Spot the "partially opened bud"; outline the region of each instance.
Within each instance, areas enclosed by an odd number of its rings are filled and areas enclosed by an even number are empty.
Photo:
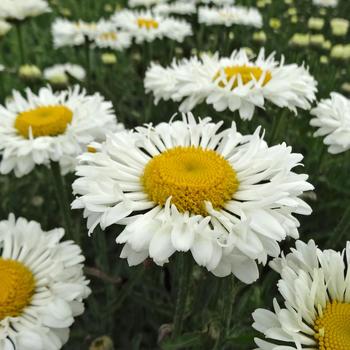
[[[89,348],[89,350],[114,350],[114,345],[112,340],[110,337],[105,335],[97,338],[92,342]]]

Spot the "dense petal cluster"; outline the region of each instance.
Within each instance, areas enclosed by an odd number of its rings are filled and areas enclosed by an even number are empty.
[[[132,7],[138,7],[142,6],[148,8],[153,6],[156,5],[162,4],[167,2],[167,0],[129,0],[128,3],[129,6]]]
[[[59,48],[65,46],[78,46],[88,42],[92,43],[101,48],[109,48],[120,51],[129,47],[131,43],[131,38],[129,34],[123,31],[117,30],[116,26],[113,22],[101,19],[97,22],[86,22],[81,20],[73,22],[66,19],[57,18],[52,25],[52,34],[55,48]]]
[[[0,20],[0,38],[9,32],[12,27],[9,23],[1,19]]]
[[[259,309],[253,313],[254,322],[253,327],[264,335],[268,340],[255,339],[256,343],[261,350],[283,349],[332,350],[342,350],[349,349],[350,343],[349,331],[350,301],[350,243],[348,242],[344,252],[337,252],[333,250],[321,250],[317,248],[314,241],[309,241],[307,245],[299,240],[291,253],[284,257],[274,260],[270,265],[282,276],[277,285],[284,302],[283,308],[274,299],[274,311]]]
[[[241,25],[252,26],[257,28],[261,28],[263,24],[262,14],[255,8],[249,8],[238,6],[226,6],[217,8],[205,6],[198,9],[198,22],[211,26],[212,25],[224,25],[230,27],[233,25]]]
[[[41,88],[36,96],[29,88],[24,98],[17,90],[13,92],[12,100],[4,106],[0,106],[0,151],[2,158],[0,165],[0,172],[5,175],[13,170],[16,176],[22,176],[29,173],[37,164],[47,164],[51,161],[59,162],[63,173],[74,170],[76,162],[76,156],[85,151],[87,144],[95,140],[104,141],[106,133],[119,130],[121,126],[117,124],[111,103],[106,101],[98,92],[90,96],[76,85],[73,89],[55,93],[49,87]],[[35,135],[34,124],[31,126],[26,122],[26,118],[30,118],[35,121],[38,129],[41,122],[40,136]],[[51,124],[45,122],[56,116],[47,112],[51,110],[59,114],[57,121],[53,120]],[[46,113],[37,120],[36,113]],[[65,113],[66,124],[63,125],[62,113]],[[21,115],[26,117],[19,124],[18,119]]]
[[[317,6],[326,7],[337,7],[338,3],[338,0],[312,0],[313,4]]]
[[[162,3],[158,5],[156,5],[153,9],[154,13],[156,13],[160,15],[165,16],[172,14],[185,15],[190,15],[196,13],[196,7],[194,2],[187,2],[183,0],[179,0],[181,1],[177,1],[170,3]]]
[[[55,48],[59,48],[65,46],[78,46],[84,44],[85,40],[87,39],[91,40],[96,34],[97,29],[96,27],[96,23],[91,23],[85,22],[81,20],[74,22],[66,19],[60,18],[56,18],[52,25],[52,34],[54,46]]]
[[[86,74],[85,69],[81,66],[76,64],[66,63],[64,64],[56,64],[52,66],[47,68],[43,71],[43,75],[45,79],[53,83],[58,82],[67,83],[69,80],[69,76],[71,76],[75,79],[80,80],[80,81],[85,79]]]
[[[236,0],[196,0],[197,3],[206,4],[210,4],[218,6],[234,5],[235,1]]]
[[[60,242],[64,234],[64,229],[55,229],[47,232],[43,231],[38,223],[20,218],[16,220],[14,216],[10,215],[8,220],[0,221],[0,273],[2,279],[0,289],[0,349],[13,350],[59,350],[67,340],[69,335],[69,328],[73,323],[75,317],[83,313],[84,309],[83,301],[90,293],[88,283],[83,274],[83,264],[84,258],[81,254],[81,249],[71,241]],[[8,269],[1,269],[5,265]]]
[[[149,11],[131,11],[126,9],[115,13],[111,18],[117,27],[124,31],[128,32],[135,39],[136,43],[150,42],[156,39],[160,39],[167,38],[178,42],[182,42],[188,36],[192,35],[191,25],[183,20],[177,19],[170,17],[164,17]]]
[[[238,110],[242,119],[252,119],[255,107],[265,108],[265,99],[280,107],[286,107],[296,114],[298,108],[307,109],[311,107],[311,102],[315,100],[316,82],[305,67],[294,64],[284,64],[284,58],[279,62],[275,60],[274,53],[267,57],[262,49],[254,61],[249,59],[245,50],[234,51],[230,57],[220,57],[217,53],[213,55],[203,54],[200,58],[194,57],[177,62],[174,60],[170,67],[165,68],[153,62],[147,71],[144,83],[146,91],[154,94],[156,104],[160,99],[171,100],[181,103],[179,108],[181,112],[187,112],[191,110],[198,104],[205,102],[213,106],[218,111],[229,110],[234,111]]]
[[[334,154],[340,153],[350,149],[350,100],[340,94],[333,92],[329,99],[321,100],[317,106],[311,110],[311,114],[315,116],[310,123],[313,126],[319,128],[314,135],[317,136],[326,136],[324,139],[324,143],[329,146],[328,151]]]
[[[139,264],[149,256],[159,265],[163,265],[177,251],[190,251],[197,264],[204,266],[218,276],[233,274],[246,283],[251,283],[258,278],[257,262],[265,264],[268,256],[278,256],[280,249],[278,243],[289,236],[297,239],[299,223],[293,213],[308,215],[312,209],[298,196],[314,187],[307,182],[308,175],[295,173],[291,170],[300,164],[303,155],[293,153],[290,147],[284,144],[268,147],[262,137],[259,129],[252,135],[243,136],[237,131],[234,122],[231,128],[220,131],[221,123],[215,124],[208,118],[196,121],[192,115],[183,115],[183,120],[139,127],[135,130],[108,136],[104,144],[93,144],[96,153],[86,153],[79,157],[81,162],[76,173],[79,178],[73,184],[74,193],[78,196],[71,206],[84,209],[90,234],[98,224],[104,229],[113,224],[125,225],[125,229],[117,238],[117,243],[125,244],[120,257],[128,259],[129,265]]]
[[[117,30],[116,26],[113,22],[109,21],[100,20],[97,24],[97,29],[95,34],[93,38],[92,38],[95,45],[100,48],[107,48],[118,51],[122,51],[130,47],[132,38],[130,34],[125,31]]]
[[[44,13],[50,12],[51,11],[47,1],[43,0],[0,0],[0,18],[4,18],[14,20],[23,20],[29,17],[35,17]]]

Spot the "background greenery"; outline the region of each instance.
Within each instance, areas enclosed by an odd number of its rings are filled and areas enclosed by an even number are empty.
[[[64,349],[87,349],[96,336],[107,335],[112,338],[116,349],[134,350],[143,349],[213,349],[223,325],[222,311],[231,305],[233,309],[230,331],[220,349],[254,349],[251,313],[258,307],[270,307],[276,291],[277,275],[267,267],[262,267],[260,280],[251,286],[236,286],[232,293],[224,295],[223,290],[227,290],[227,279],[218,279],[197,266],[193,269],[190,281],[190,294],[185,312],[185,334],[171,340],[167,336],[173,316],[179,275],[175,258],[162,269],[149,261],[138,267],[129,268],[126,262],[118,258],[121,248],[113,242],[120,227],[113,227],[106,232],[96,232],[89,238],[80,211],[74,211],[74,226],[81,232],[81,245],[87,260],[87,269],[93,292],[87,303],[86,313],[73,325],[71,339]],[[113,102],[118,119],[130,127],[149,122],[167,121],[178,109],[175,103],[161,101],[157,107],[153,105],[151,96],[145,94],[143,86],[144,73],[151,59],[168,65],[174,57],[180,58],[207,51],[229,54],[234,48],[249,47],[256,53],[262,44],[269,53],[275,50],[278,58],[283,54],[287,63],[305,63],[318,81],[318,99],[327,97],[332,90],[342,92],[342,85],[350,80],[350,62],[330,59],[328,50],[313,46],[302,48],[289,45],[289,40],[295,32],[312,33],[306,25],[310,16],[325,18],[326,24],[321,33],[334,45],[338,43],[350,43],[349,37],[336,37],[332,35],[329,24],[330,18],[350,16],[350,1],[342,0],[336,9],[328,9],[324,12],[311,5],[311,0],[295,0],[290,6],[281,0],[273,0],[261,10],[264,17],[264,30],[267,36],[265,45],[252,40],[254,29],[247,27],[199,27],[195,15],[184,17],[193,24],[194,35],[180,44],[165,40],[142,45],[134,45],[123,53],[116,53],[118,62],[113,65],[104,65],[101,60],[102,50],[91,50],[90,55],[92,77],[89,92],[98,91]],[[227,111],[219,113],[204,104],[193,110],[196,116],[212,116],[216,121],[223,120],[228,127],[234,119],[242,133],[252,132],[259,124],[263,126],[270,144],[285,142],[304,155],[304,167],[299,170],[310,175],[310,181],[315,187],[315,192],[305,194],[314,211],[310,217],[300,217],[302,240],[314,239],[322,247],[342,249],[350,234],[350,176],[350,152],[339,155],[329,155],[320,138],[316,139],[312,136],[314,131],[309,125],[310,116],[308,112],[302,112],[296,117],[290,112],[269,106],[266,110],[257,110],[252,121],[241,121],[236,113]],[[24,25],[23,37],[26,63],[34,64],[42,69],[57,63],[71,62],[86,66],[86,52],[83,47],[53,49],[50,31],[51,22],[58,16],[91,21],[109,17],[113,9],[127,5],[122,1],[99,0],[51,0],[53,12],[28,21]],[[37,167],[31,174],[19,179],[12,175],[0,176],[0,218],[6,218],[10,212],[39,221],[45,230],[62,225],[51,175],[46,167]],[[16,74],[21,63],[16,32],[13,28],[0,42],[1,62],[7,69],[0,74],[0,97],[2,104],[13,89],[23,90],[28,86],[35,90],[47,83],[40,80],[23,80]],[[272,29],[269,24],[271,18],[278,18],[281,22],[280,29]],[[292,23],[289,8],[297,9],[297,23]],[[237,1],[243,5],[256,5],[255,0]],[[68,189],[75,176],[69,175],[65,180]],[[285,241],[282,248],[287,251],[294,241]],[[329,58],[329,64],[320,63],[321,55]]]

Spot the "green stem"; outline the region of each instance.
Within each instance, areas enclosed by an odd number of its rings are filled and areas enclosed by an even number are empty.
[[[331,235],[328,243],[333,245],[332,246],[336,249],[338,245],[342,240],[345,234],[349,231],[350,227],[350,205],[348,205],[341,218],[332,235]]]
[[[93,231],[93,237],[95,252],[95,256],[97,257],[96,262],[97,267],[102,271],[108,275],[111,273],[110,264],[108,258],[108,251],[106,238],[105,233],[99,226]],[[113,315],[112,311],[103,318],[104,327],[102,328],[112,333],[114,325]],[[115,296],[115,286],[111,283],[105,283],[105,296],[106,300],[112,300]],[[102,312],[102,309],[99,311]]]
[[[232,315],[233,308],[235,295],[235,290],[234,277],[229,276],[222,280],[223,284],[221,295],[222,297],[218,299],[221,303],[221,310],[220,314],[222,318],[221,323],[221,327],[219,335],[214,346],[214,350],[224,350],[224,344],[229,335],[231,327]]]
[[[281,114],[277,113],[275,113],[273,121],[272,130],[269,140],[269,144],[270,146],[278,139],[279,131],[283,122],[285,117],[285,113],[283,111]]]
[[[185,313],[187,299],[189,290],[190,279],[192,268],[191,270],[192,264],[187,258],[185,253],[179,253],[177,262],[176,271],[178,283],[178,288],[175,309],[174,317],[173,322],[173,332],[172,337],[175,338],[181,335]]]
[[[85,41],[84,50],[85,48],[85,59],[87,82],[87,89],[90,93],[91,87],[91,55],[90,44],[88,38],[86,38]]]
[[[196,37],[196,45],[197,45],[196,47],[198,50],[203,47],[203,42],[204,32],[205,26],[202,24],[200,24],[200,28],[197,30]]]
[[[323,144],[322,142],[320,148],[321,148],[321,152],[319,158],[318,166],[316,170],[317,173],[321,175],[322,174],[325,163],[326,157],[326,152],[327,154],[326,148]]]
[[[143,277],[145,270],[144,266],[138,268],[137,272],[133,275],[133,278],[126,283],[126,285],[124,289],[122,289],[118,296],[116,301],[110,305],[109,310],[112,313],[118,310],[123,304],[126,298],[132,293],[133,289]]]
[[[75,231],[72,223],[71,216],[70,202],[64,181],[61,172],[60,166],[58,162],[51,162],[51,166],[50,166],[55,188],[57,200],[60,208],[64,226],[66,234],[69,238],[74,240],[77,243],[79,243],[79,235],[72,233]]]
[[[20,61],[21,65],[25,64],[26,61],[24,47],[23,41],[22,26],[21,22],[17,21],[15,25],[16,29],[18,46],[20,55]]]

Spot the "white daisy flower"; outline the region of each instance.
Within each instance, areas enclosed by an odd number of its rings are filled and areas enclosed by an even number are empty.
[[[8,220],[0,221],[0,350],[60,350],[69,338],[69,327],[74,323],[74,318],[84,312],[83,299],[87,298],[90,293],[88,283],[83,274],[83,264],[84,258],[81,254],[81,249],[71,241],[60,242],[64,234],[64,229],[55,229],[47,232],[43,231],[38,223],[20,218],[16,220],[12,213]]]
[[[208,4],[212,4],[217,6],[234,5],[235,1],[236,0],[198,0],[199,3]]]
[[[70,21],[66,19],[56,18],[52,25],[52,32],[54,47],[59,48],[65,46],[78,46],[84,44],[87,40],[92,41],[98,34],[98,24],[94,22],[89,23],[81,20],[77,21]]]
[[[0,38],[9,32],[12,27],[9,23],[5,21],[0,19]]]
[[[350,150],[350,100],[339,93],[332,92],[329,99],[322,100],[316,107],[311,110],[311,114],[315,116],[310,123],[312,126],[320,128],[313,134],[316,136],[325,136],[324,143],[329,146],[328,149],[329,153],[336,154]]]
[[[0,18],[4,18],[14,20],[19,20],[21,21],[29,17],[35,17],[44,13],[50,12],[51,10],[46,0],[0,0]]]
[[[60,83],[67,84],[69,81],[69,76],[71,76],[78,80],[84,80],[86,75],[85,69],[79,65],[75,64],[67,63],[65,64],[57,64],[47,68],[43,72],[44,78],[52,83]]]
[[[280,107],[286,107],[296,113],[298,108],[307,109],[311,108],[310,102],[314,101],[317,83],[305,67],[294,64],[284,64],[284,56],[279,63],[275,60],[274,53],[266,58],[262,49],[255,61],[249,59],[245,50],[234,51],[230,57],[219,58],[218,53],[211,55],[204,54],[199,58],[184,59],[178,62],[174,60],[171,66],[164,68],[158,64],[152,63],[146,74],[144,82],[146,92],[153,92],[156,104],[161,99],[167,100],[171,99],[177,102],[181,102],[179,109],[183,112],[187,112],[191,110],[197,105],[205,101],[213,106],[215,110],[220,111],[227,109],[234,111],[238,110],[242,119],[252,119],[255,107],[264,108],[265,99]]]
[[[317,6],[326,7],[333,7],[333,8],[337,6],[338,4],[338,0],[312,0],[313,4]]]
[[[131,35],[126,32],[116,30],[116,26],[113,22],[101,20],[97,24],[96,34],[94,37],[94,42],[98,48],[109,48],[115,50],[121,51],[127,49],[131,44]]]
[[[86,153],[80,156],[81,165],[77,166],[77,179],[73,184],[73,190],[78,196],[71,206],[76,209],[83,208],[90,234],[98,224],[103,229],[114,224],[125,225],[125,229],[117,238],[117,243],[125,244],[120,256],[128,260],[129,265],[137,265],[150,256],[158,265],[163,265],[177,251],[190,251],[195,261],[219,277],[233,274],[246,283],[251,283],[258,278],[257,262],[265,264],[268,256],[278,256],[280,249],[278,243],[288,236],[297,238],[299,222],[292,213],[307,215],[311,213],[311,208],[299,197],[303,192],[314,188],[307,181],[308,175],[294,173],[291,169],[300,164],[303,155],[292,153],[292,149],[284,144],[268,147],[257,129],[253,135],[243,136],[236,131],[236,125],[219,132],[222,123],[213,123],[209,117],[198,121],[189,113],[183,120],[139,127],[135,130],[108,136],[105,143],[98,146],[96,153]]]
[[[190,15],[196,13],[196,6],[194,2],[186,2],[183,0],[179,0],[181,1],[176,1],[172,3],[159,4],[153,8],[154,13],[156,13],[164,16],[165,15],[173,14],[184,15]]]
[[[123,10],[114,14],[111,19],[116,25],[118,27],[130,33],[135,39],[137,43],[150,42],[158,38],[159,39],[166,38],[174,40],[178,42],[182,42],[186,36],[192,35],[191,25],[183,20],[167,17],[163,17],[157,14],[154,14],[149,11],[137,11]]]
[[[165,3],[169,0],[129,0],[128,3],[129,7],[141,7],[139,6],[147,7],[147,8],[160,4]]]
[[[205,6],[198,9],[198,22],[209,26],[216,25],[225,25],[226,27],[230,27],[233,25],[241,25],[252,26],[257,28],[261,28],[263,24],[262,14],[255,8],[249,8],[238,6],[226,6],[219,8]]]
[[[282,309],[275,298],[274,303],[274,311],[259,309],[254,312],[253,317],[255,322],[252,327],[265,335],[266,340],[256,339],[257,349],[268,350],[280,349],[293,350],[346,350],[350,349],[350,294],[350,242],[347,243],[346,249],[342,252],[337,252],[333,250],[321,250],[316,247],[314,241],[310,241],[307,245],[299,240],[290,254],[273,262],[271,266],[280,273],[281,277],[278,287],[284,301]]]
[[[21,96],[19,92],[14,91],[11,101],[4,106],[0,106],[0,151],[2,158],[0,165],[0,173],[6,174],[12,171],[19,177],[29,173],[38,164],[48,164],[52,161],[60,162],[62,173],[74,170],[76,156],[86,151],[86,145],[95,140],[105,140],[105,133],[115,131],[119,128],[110,102],[105,101],[103,97],[97,93],[88,97],[85,91],[76,86],[71,90],[54,93],[49,87],[41,88],[36,96],[30,89],[26,89],[26,97]]]
[[[104,48],[110,48],[116,50],[123,50],[127,48],[131,45],[131,38],[130,34],[121,31],[117,31],[115,24],[110,21],[107,21],[103,19],[97,22],[92,22],[90,23],[82,21],[72,22],[65,19],[56,19],[52,26],[52,30],[54,45],[57,48],[65,46],[78,46],[84,44],[87,40],[94,43],[97,47]]]

